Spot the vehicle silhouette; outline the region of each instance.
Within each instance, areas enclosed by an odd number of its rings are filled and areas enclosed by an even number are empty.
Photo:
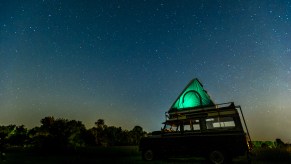
[[[198,79],[193,79],[187,86],[174,103],[168,112],[166,112],[166,120],[161,131],[155,131],[146,137],[142,138],[140,142],[139,149],[142,153],[143,160],[150,161],[155,159],[173,156],[202,156],[206,158],[211,162],[217,164],[230,162],[235,157],[248,154],[251,147],[249,144],[250,138],[243,114],[240,106],[235,106],[233,102],[220,104],[214,104],[202,86]],[[203,101],[209,104],[203,105]],[[191,103],[195,105],[197,106],[191,106]],[[245,127],[247,132],[243,131]],[[192,92],[192,96],[188,95]],[[193,101],[195,102],[187,102],[185,101]],[[189,105],[182,105],[186,103]],[[181,108],[179,110],[179,103]]]

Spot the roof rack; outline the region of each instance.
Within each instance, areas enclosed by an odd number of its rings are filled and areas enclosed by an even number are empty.
[[[235,108],[234,102],[229,102],[227,103],[216,104],[213,106],[202,107],[194,108],[190,108],[179,111],[178,110],[173,112],[165,112],[166,116],[167,114],[170,115],[183,115],[191,113],[195,113],[211,111],[218,110],[226,108]]]

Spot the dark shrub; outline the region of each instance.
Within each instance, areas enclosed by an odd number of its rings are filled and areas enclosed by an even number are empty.
[[[286,151],[288,150],[284,148],[264,148],[256,150],[256,159],[261,161],[278,162],[291,162],[291,156],[290,152]]]

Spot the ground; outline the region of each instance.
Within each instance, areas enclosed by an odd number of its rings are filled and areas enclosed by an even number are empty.
[[[122,147],[98,148],[87,148],[79,151],[80,153],[69,154],[47,153],[43,153],[27,151],[19,150],[10,151],[6,152],[6,156],[5,159],[0,161],[1,164],[35,164],[78,164],[113,163],[120,163],[149,164],[163,164],[167,163],[172,164],[185,164],[189,163],[194,164],[203,164],[208,162],[203,158],[197,158],[193,157],[189,158],[171,158],[158,160],[150,162],[143,161],[137,147],[135,146],[124,146]],[[233,163],[240,164],[247,163],[246,157],[234,158]],[[266,161],[253,160],[252,164],[253,163],[258,164],[266,163]]]

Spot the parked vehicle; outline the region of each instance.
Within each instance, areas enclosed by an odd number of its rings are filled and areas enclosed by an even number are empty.
[[[194,78],[180,95],[167,113],[166,111],[166,120],[163,124],[165,126],[159,131],[152,132],[148,137],[142,138],[140,143],[139,148],[142,153],[142,158],[148,161],[163,157],[176,156],[201,156],[205,157],[214,163],[223,163],[231,161],[233,157],[244,155],[249,152],[250,148],[250,139],[249,135],[242,111],[240,106],[235,106],[234,103],[214,104],[198,80]],[[203,101],[208,103],[203,105]],[[247,133],[243,130],[246,129]]]

